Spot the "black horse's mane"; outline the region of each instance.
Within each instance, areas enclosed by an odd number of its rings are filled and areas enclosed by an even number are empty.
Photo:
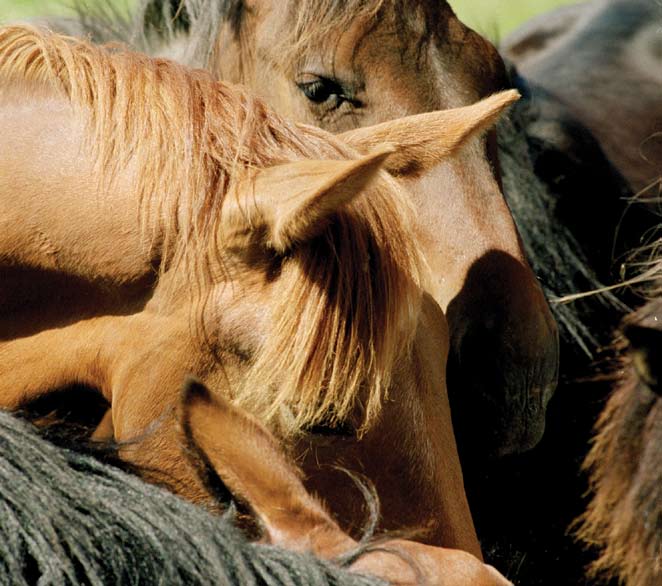
[[[339,565],[274,547],[249,542],[233,523],[232,515],[216,516],[165,491],[87,455],[56,447],[40,437],[32,426],[12,415],[0,411],[0,571],[1,581],[15,585],[80,585],[134,584],[203,585],[371,586],[381,582],[349,573]]]
[[[629,193],[624,180],[607,160],[597,143],[584,127],[569,117],[565,109],[542,91],[531,87],[511,68],[510,73],[513,84],[524,96],[498,125],[499,154],[506,199],[521,236],[530,263],[542,285],[560,327],[561,339],[567,346],[591,356],[600,347],[609,343],[611,332],[628,308],[619,296],[605,288],[617,279],[611,270],[614,263],[614,229],[625,206],[624,202]],[[597,293],[564,303],[563,298],[593,291]]]

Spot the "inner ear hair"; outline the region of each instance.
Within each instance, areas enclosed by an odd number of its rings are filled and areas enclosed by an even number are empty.
[[[261,527],[258,532],[259,521],[249,506],[240,496],[233,493],[217,473],[205,452],[201,450],[194,438],[187,406],[192,404],[194,400],[208,401],[210,397],[209,391],[203,383],[193,376],[189,376],[185,379],[182,389],[178,406],[177,419],[179,423],[187,457],[197,476],[213,500],[213,508],[224,511],[234,507],[242,520],[242,528],[252,535],[261,534]],[[252,523],[246,523],[249,518]]]
[[[355,159],[329,159],[319,160],[305,159],[256,170],[238,183],[234,196],[224,203],[222,221],[224,248],[236,255],[245,256],[246,251],[256,250],[255,243],[263,244],[260,255],[267,249],[278,255],[285,255],[298,245],[309,241],[322,233],[334,216],[362,194],[371,183],[377,179],[386,159],[394,152],[390,145],[381,144],[370,152]]]
[[[382,144],[390,144],[395,150],[386,162],[385,168],[394,176],[413,176],[428,171],[443,160],[459,151],[468,140],[492,127],[507,107],[519,99],[521,95],[515,90],[507,90],[491,96],[469,106],[414,115],[368,127],[363,127],[346,132],[340,135],[343,140],[361,152],[370,152]]]

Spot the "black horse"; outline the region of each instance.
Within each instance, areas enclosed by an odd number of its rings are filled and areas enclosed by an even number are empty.
[[[109,584],[182,585],[349,586],[374,586],[380,582],[349,573],[339,565],[274,547],[250,542],[234,524],[232,515],[216,516],[93,457],[54,446],[40,437],[33,426],[7,413],[0,412],[0,582],[15,585],[82,585],[105,586]]]

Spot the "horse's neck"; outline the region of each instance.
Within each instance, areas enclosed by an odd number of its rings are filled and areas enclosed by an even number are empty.
[[[6,94],[0,99],[0,128],[4,129],[0,146],[0,263],[52,271],[93,281],[106,281],[118,284],[134,283],[142,280],[152,272],[152,252],[146,244],[145,235],[154,231],[142,230],[138,203],[132,186],[136,175],[128,168],[121,169],[111,187],[100,180],[93,147],[86,133],[84,116],[71,107],[67,99],[53,94],[44,96],[26,90],[19,101]]]

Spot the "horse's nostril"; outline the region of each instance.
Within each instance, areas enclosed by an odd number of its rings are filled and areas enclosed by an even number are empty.
[[[545,426],[545,411],[556,387],[558,375],[558,348],[556,330],[544,327],[547,323],[540,320],[541,328],[522,329],[512,322],[486,318],[477,320],[455,338],[449,365],[449,391],[454,422],[462,450],[484,450],[487,444],[496,456],[526,451],[536,445],[542,436]]]

